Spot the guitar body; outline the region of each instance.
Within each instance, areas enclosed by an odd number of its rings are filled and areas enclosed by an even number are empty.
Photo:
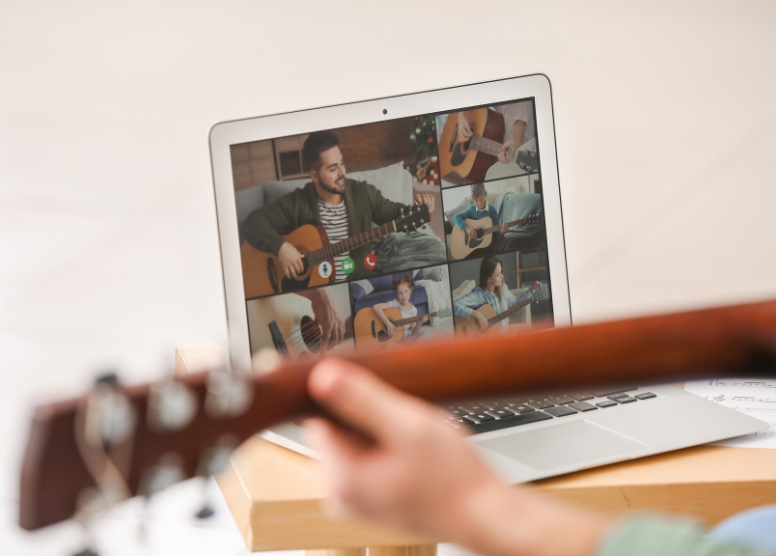
[[[329,278],[322,278],[318,271],[318,264],[311,267],[305,266],[305,272],[299,277],[290,279],[285,277],[278,257],[259,251],[245,241],[240,248],[245,296],[248,299],[281,293],[297,292],[311,287],[332,284],[335,279],[335,271],[333,270]],[[316,225],[305,225],[282,237],[301,253],[306,254],[329,245],[328,237],[322,226]],[[334,260],[328,261],[334,270]]]
[[[460,229],[457,225],[453,225],[451,237],[451,255],[456,260],[460,260],[465,258],[477,249],[484,249],[491,245],[493,233],[484,234],[480,230],[478,239],[470,239],[466,231]],[[465,222],[470,226],[479,230],[493,226],[492,220],[489,216],[478,220],[465,219]]]
[[[457,184],[480,182],[484,180],[487,171],[498,159],[494,156],[469,148],[469,141],[462,143],[458,141],[458,121],[457,112],[449,115],[441,134],[438,147],[440,171],[441,177],[447,181]],[[475,134],[500,143],[504,136],[504,118],[500,113],[483,108],[463,112]]]
[[[481,335],[497,335],[501,333],[501,328],[500,324],[491,325],[485,332],[480,331],[478,322],[475,317],[463,318],[455,316],[455,324],[456,334],[465,336],[474,334]],[[496,316],[495,310],[490,304],[486,304],[476,309],[488,320]]]
[[[395,330],[395,335],[392,339],[388,334],[383,323],[378,317],[374,309],[367,307],[359,311],[356,315],[354,321],[354,333],[356,345],[358,349],[382,347],[393,342],[398,342],[402,340],[404,336],[404,326],[397,326]],[[383,311],[386,317],[393,322],[403,319],[400,309],[392,307]]]
[[[292,360],[313,356],[318,352],[322,333],[312,309],[312,304],[307,298],[297,295],[272,297],[249,304],[250,338],[253,345],[275,346],[282,357]],[[253,303],[257,303],[254,308]]]

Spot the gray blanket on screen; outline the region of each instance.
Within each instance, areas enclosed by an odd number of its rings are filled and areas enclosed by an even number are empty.
[[[403,233],[392,233],[375,244],[374,253],[377,259],[377,271],[381,273],[388,273],[446,263],[446,251],[445,244],[435,235],[419,232],[415,232],[408,235]]]

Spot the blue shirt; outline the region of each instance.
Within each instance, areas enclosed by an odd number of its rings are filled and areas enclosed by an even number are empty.
[[[455,215],[454,222],[460,229],[465,230],[467,226],[465,219],[479,220],[485,217],[490,217],[493,222],[493,225],[499,225],[498,214],[494,206],[488,203],[484,210],[479,210],[475,204],[473,204],[467,209]]]
[[[531,297],[531,291],[528,289],[517,297],[507,288],[502,286],[503,297],[507,307],[502,307],[496,294],[491,294],[487,289],[483,289],[478,286],[468,294],[454,302],[454,314],[461,318],[471,318],[472,310],[489,303],[494,309],[497,315],[501,314],[506,308],[515,306]],[[499,325],[504,326],[508,324],[507,319],[503,319]]]

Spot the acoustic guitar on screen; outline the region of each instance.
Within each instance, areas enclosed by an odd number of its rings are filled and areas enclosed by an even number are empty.
[[[354,320],[354,332],[357,348],[372,347],[381,347],[391,343],[400,342],[404,337],[404,326],[420,321],[425,317],[451,318],[452,314],[451,308],[449,307],[430,313],[413,317],[402,318],[400,309],[392,307],[382,312],[395,327],[395,334],[392,338],[387,331],[385,325],[378,317],[374,309],[368,307],[360,310]]]
[[[365,232],[331,244],[323,227],[319,225],[305,225],[282,237],[296,248],[303,257],[304,271],[299,275],[294,275],[290,278],[285,276],[277,256],[257,250],[246,241],[242,243],[240,251],[242,265],[245,296],[248,299],[282,293],[297,292],[311,287],[331,284],[335,281],[334,258],[347,252],[396,232],[414,232],[424,227],[431,220],[427,205],[412,204],[399,218]],[[329,263],[331,272],[327,273],[319,273],[319,266],[323,263]]]
[[[500,113],[484,108],[463,112],[474,135],[464,142],[458,141],[459,124],[457,114],[449,114],[440,137],[438,151],[441,177],[448,182],[460,184],[484,181],[487,171],[497,160],[503,145],[500,141],[504,136],[504,119]],[[506,150],[505,155],[508,162],[514,162],[527,173],[539,172],[538,154],[534,151],[511,147]]]
[[[478,220],[470,219],[465,219],[465,223],[475,229],[476,233],[476,238],[470,238],[467,232],[456,225],[453,228],[450,241],[451,254],[454,260],[460,260],[465,258],[474,252],[479,249],[484,249],[491,245],[493,235],[492,234],[496,232],[504,234],[512,227],[533,225],[541,223],[541,217],[537,214],[533,214],[524,218],[494,226],[490,217],[484,217]]]
[[[483,330],[480,326],[478,320],[474,317],[466,318],[456,317],[455,324],[456,333],[464,335],[476,333],[485,334],[499,334],[502,332],[499,323],[520,309],[529,305],[533,302],[537,302],[542,300],[539,296],[541,292],[542,285],[536,281],[529,289],[531,296],[527,299],[506,310],[499,314],[496,313],[492,305],[486,304],[475,309],[487,319],[488,327]]]

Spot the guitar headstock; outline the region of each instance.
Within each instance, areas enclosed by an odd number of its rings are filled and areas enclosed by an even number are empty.
[[[524,225],[537,225],[541,224],[542,218],[540,214],[536,213],[532,213],[524,218]]]
[[[427,205],[414,203],[408,207],[407,211],[402,210],[400,217],[393,221],[396,227],[396,231],[409,233],[421,229],[425,229],[430,220],[430,214]]]
[[[521,150],[517,152],[516,164],[527,173],[535,173],[539,171],[539,161],[537,152],[529,150]]]
[[[443,308],[443,309],[436,311],[436,316],[439,318],[451,318],[453,315],[452,308],[448,307]]]
[[[135,495],[149,496],[171,484],[191,477],[215,474],[227,463],[232,450],[256,432],[281,422],[277,417],[290,415],[289,410],[300,415],[316,413],[305,392],[306,376],[302,374],[276,372],[258,375],[213,371],[182,376],[144,385],[125,387],[115,381],[100,380],[88,395],[77,399],[37,407],[29,435],[21,476],[19,522],[24,529],[33,530],[68,519],[77,513],[112,504]]]
[[[537,281],[529,287],[529,291],[531,292],[532,302],[536,303],[540,301],[545,297],[542,296],[544,288],[543,284]]]

